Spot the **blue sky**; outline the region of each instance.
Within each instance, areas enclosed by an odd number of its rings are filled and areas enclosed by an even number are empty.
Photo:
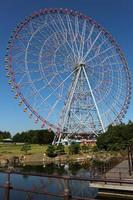
[[[1,0],[0,3],[0,64],[1,68],[0,79],[0,130],[4,130],[9,131],[13,134],[24,130],[41,128],[39,126],[34,124],[34,122],[28,118],[27,114],[23,113],[23,110],[18,106],[18,102],[14,98],[14,93],[12,93],[8,84],[4,67],[4,57],[8,39],[9,39],[10,33],[15,26],[27,16],[31,15],[34,12],[39,10],[39,9],[51,7],[58,7],[67,8],[79,11],[89,16],[94,19],[98,22],[110,32],[117,41],[121,47],[124,52],[129,65],[132,77],[133,69],[133,0]],[[131,103],[126,116],[123,122],[127,122],[129,119],[133,120],[133,98],[131,98]]]

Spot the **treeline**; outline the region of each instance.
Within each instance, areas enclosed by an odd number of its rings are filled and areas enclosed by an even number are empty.
[[[53,131],[45,130],[30,130],[28,131],[27,131],[19,133],[16,134],[12,137],[10,132],[6,132],[6,131],[4,132],[0,131],[0,141],[2,141],[4,139],[8,138],[12,138],[13,142],[29,143],[32,144],[51,144],[54,138],[54,133]]]
[[[51,144],[54,138],[54,133],[53,131],[45,130],[28,130],[30,131],[21,132],[23,133],[18,133],[15,135],[14,135],[12,139],[13,139],[13,142],[31,143],[32,144]]]
[[[97,145],[98,149],[103,150],[117,150],[126,149],[131,143],[133,146],[133,122],[129,121],[128,124],[125,124],[123,123],[119,125],[114,126],[110,125],[105,133],[102,134],[97,137]]]

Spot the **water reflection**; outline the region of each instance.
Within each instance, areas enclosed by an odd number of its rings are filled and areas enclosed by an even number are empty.
[[[65,164],[61,163],[56,164],[54,163],[48,163],[50,164],[46,164],[40,165],[41,164],[32,165],[30,164],[23,166],[20,167],[19,170],[25,172],[34,172],[46,174],[66,175],[81,176],[85,176],[86,178],[86,176],[90,177],[90,174],[88,164],[72,163],[66,163],[68,164],[64,163]]]
[[[11,184],[15,187],[24,188],[32,190],[41,191],[53,192],[58,194],[62,194],[64,193],[65,185],[65,181],[62,179],[53,178],[45,177],[39,177],[24,175],[18,175],[12,174],[11,177]],[[29,173],[38,173],[54,175],[63,175],[86,176],[90,177],[90,174],[86,166],[86,169],[82,164],[76,163],[61,163],[57,164],[53,163],[48,163],[50,164],[46,164],[40,165],[41,164],[36,165],[30,164],[23,166],[17,167],[16,170],[19,171]],[[69,185],[71,192],[72,196],[88,197],[95,198],[97,194],[97,190],[93,188],[89,188],[89,182],[77,181],[71,180],[73,181],[69,181]],[[33,199],[40,200],[44,199],[44,195],[37,195],[29,193],[11,191],[10,196],[10,200],[15,200],[20,199],[18,200]],[[59,200],[64,198],[50,197],[45,196],[45,200],[49,200],[50,199],[55,200]],[[4,179],[3,180],[3,182],[5,182],[5,178],[2,173],[1,175],[0,173],[0,180]],[[0,192],[0,199],[2,199],[2,192]]]

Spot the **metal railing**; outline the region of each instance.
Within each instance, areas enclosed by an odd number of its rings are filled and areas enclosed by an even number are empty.
[[[1,171],[1,173],[3,173],[7,175],[7,179],[5,183],[6,184],[0,185],[0,189],[3,189],[4,191],[4,199],[2,200],[10,200],[10,193],[11,191],[22,192],[29,194],[42,195],[49,197],[48,196],[52,198],[52,200],[54,200],[54,197],[65,200],[79,200],[94,200],[94,198],[84,197],[76,196],[72,195],[70,185],[70,181],[72,180],[79,181],[89,181],[87,182],[91,181],[87,179],[85,180],[83,178],[77,177],[64,176],[52,175],[37,173],[33,173],[19,172],[5,171]],[[63,180],[64,184],[64,191],[63,191],[60,193],[50,192],[46,191],[46,188],[44,188],[39,190],[35,188],[29,189],[20,187],[16,187],[16,186],[12,184],[12,180],[13,175],[24,175],[29,176],[42,177],[46,178],[59,180]],[[30,196],[29,198],[25,198],[30,200],[32,199]],[[88,190],[89,188],[89,182],[88,184]]]
[[[94,198],[84,197],[76,196],[72,195],[72,192],[70,186],[70,182],[73,181],[80,181],[81,184],[82,184],[81,182],[87,182],[88,186],[88,190],[89,188],[89,183],[103,183],[107,184],[110,183],[114,184],[113,183],[121,185],[133,185],[133,179],[124,179],[122,178],[122,174],[118,174],[121,175],[117,178],[99,177],[94,176],[90,178],[81,177],[73,176],[66,176],[52,175],[44,174],[44,175],[37,173],[16,172],[11,171],[4,171],[0,173],[3,173],[7,175],[7,179],[4,185],[0,185],[0,189],[4,189],[4,199],[2,200],[10,200],[10,193],[11,191],[22,192],[29,194],[42,195],[52,197],[52,200],[54,200],[54,197],[59,198],[65,200],[75,199],[84,200],[94,200]],[[16,187],[16,186],[12,184],[12,180],[11,180],[14,175],[23,175],[39,177],[43,177],[48,178],[53,180],[54,179],[59,180],[63,180],[64,184],[64,190],[60,193],[58,193],[46,191],[46,188],[39,190],[35,188],[29,189],[20,187]],[[29,198],[30,200],[33,198]]]

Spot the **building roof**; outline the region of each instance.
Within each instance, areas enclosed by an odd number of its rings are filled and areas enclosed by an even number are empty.
[[[10,138],[6,138],[6,139],[1,140],[3,141],[12,142],[12,139]]]

